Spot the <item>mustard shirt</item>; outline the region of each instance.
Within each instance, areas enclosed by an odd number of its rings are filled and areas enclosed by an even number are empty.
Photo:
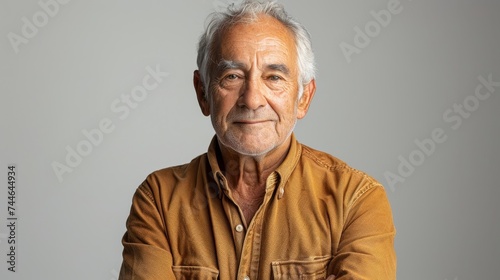
[[[284,161],[267,179],[264,200],[251,221],[246,223],[242,212],[235,203],[223,172],[230,172],[231,164],[222,164],[216,136],[212,141],[207,152],[197,157],[187,164],[163,169],[150,174],[138,188],[133,198],[130,214],[127,220],[127,230],[123,238],[123,260],[119,280],[192,279],[250,280],[289,279],[324,279],[333,273],[337,280],[357,279],[382,280],[396,279],[396,255],[394,249],[395,230],[389,203],[383,186],[374,179],[330,155],[300,144],[292,133],[290,149]]]

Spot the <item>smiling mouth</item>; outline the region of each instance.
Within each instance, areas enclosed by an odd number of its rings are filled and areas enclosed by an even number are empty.
[[[234,123],[236,124],[243,125],[248,125],[261,124],[269,121],[267,120],[243,120],[239,121],[235,121]]]

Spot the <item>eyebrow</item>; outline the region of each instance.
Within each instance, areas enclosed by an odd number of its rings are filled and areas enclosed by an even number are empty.
[[[222,59],[217,65],[216,69],[217,73],[221,73],[227,70],[234,69],[242,69],[246,68],[244,63],[228,60]]]
[[[283,74],[288,75],[290,74],[290,70],[289,69],[286,65],[282,64],[270,64],[265,67],[271,70],[282,72]]]
[[[235,61],[222,59],[217,65],[216,69],[217,73],[221,73],[227,70],[236,69],[243,69],[247,68],[245,63]],[[264,67],[269,70],[282,72],[283,74],[288,75],[290,74],[290,69],[284,64],[269,64]]]

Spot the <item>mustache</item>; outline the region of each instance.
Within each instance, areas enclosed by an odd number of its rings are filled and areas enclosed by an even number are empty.
[[[279,119],[277,115],[274,111],[270,110],[252,110],[240,108],[239,109],[230,111],[226,119],[230,122],[235,122],[268,121],[276,121]]]

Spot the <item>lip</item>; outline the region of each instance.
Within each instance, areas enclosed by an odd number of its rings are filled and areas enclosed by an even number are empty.
[[[240,120],[238,121],[234,121],[235,124],[251,125],[255,124],[259,124],[264,123],[269,121],[267,120]]]

